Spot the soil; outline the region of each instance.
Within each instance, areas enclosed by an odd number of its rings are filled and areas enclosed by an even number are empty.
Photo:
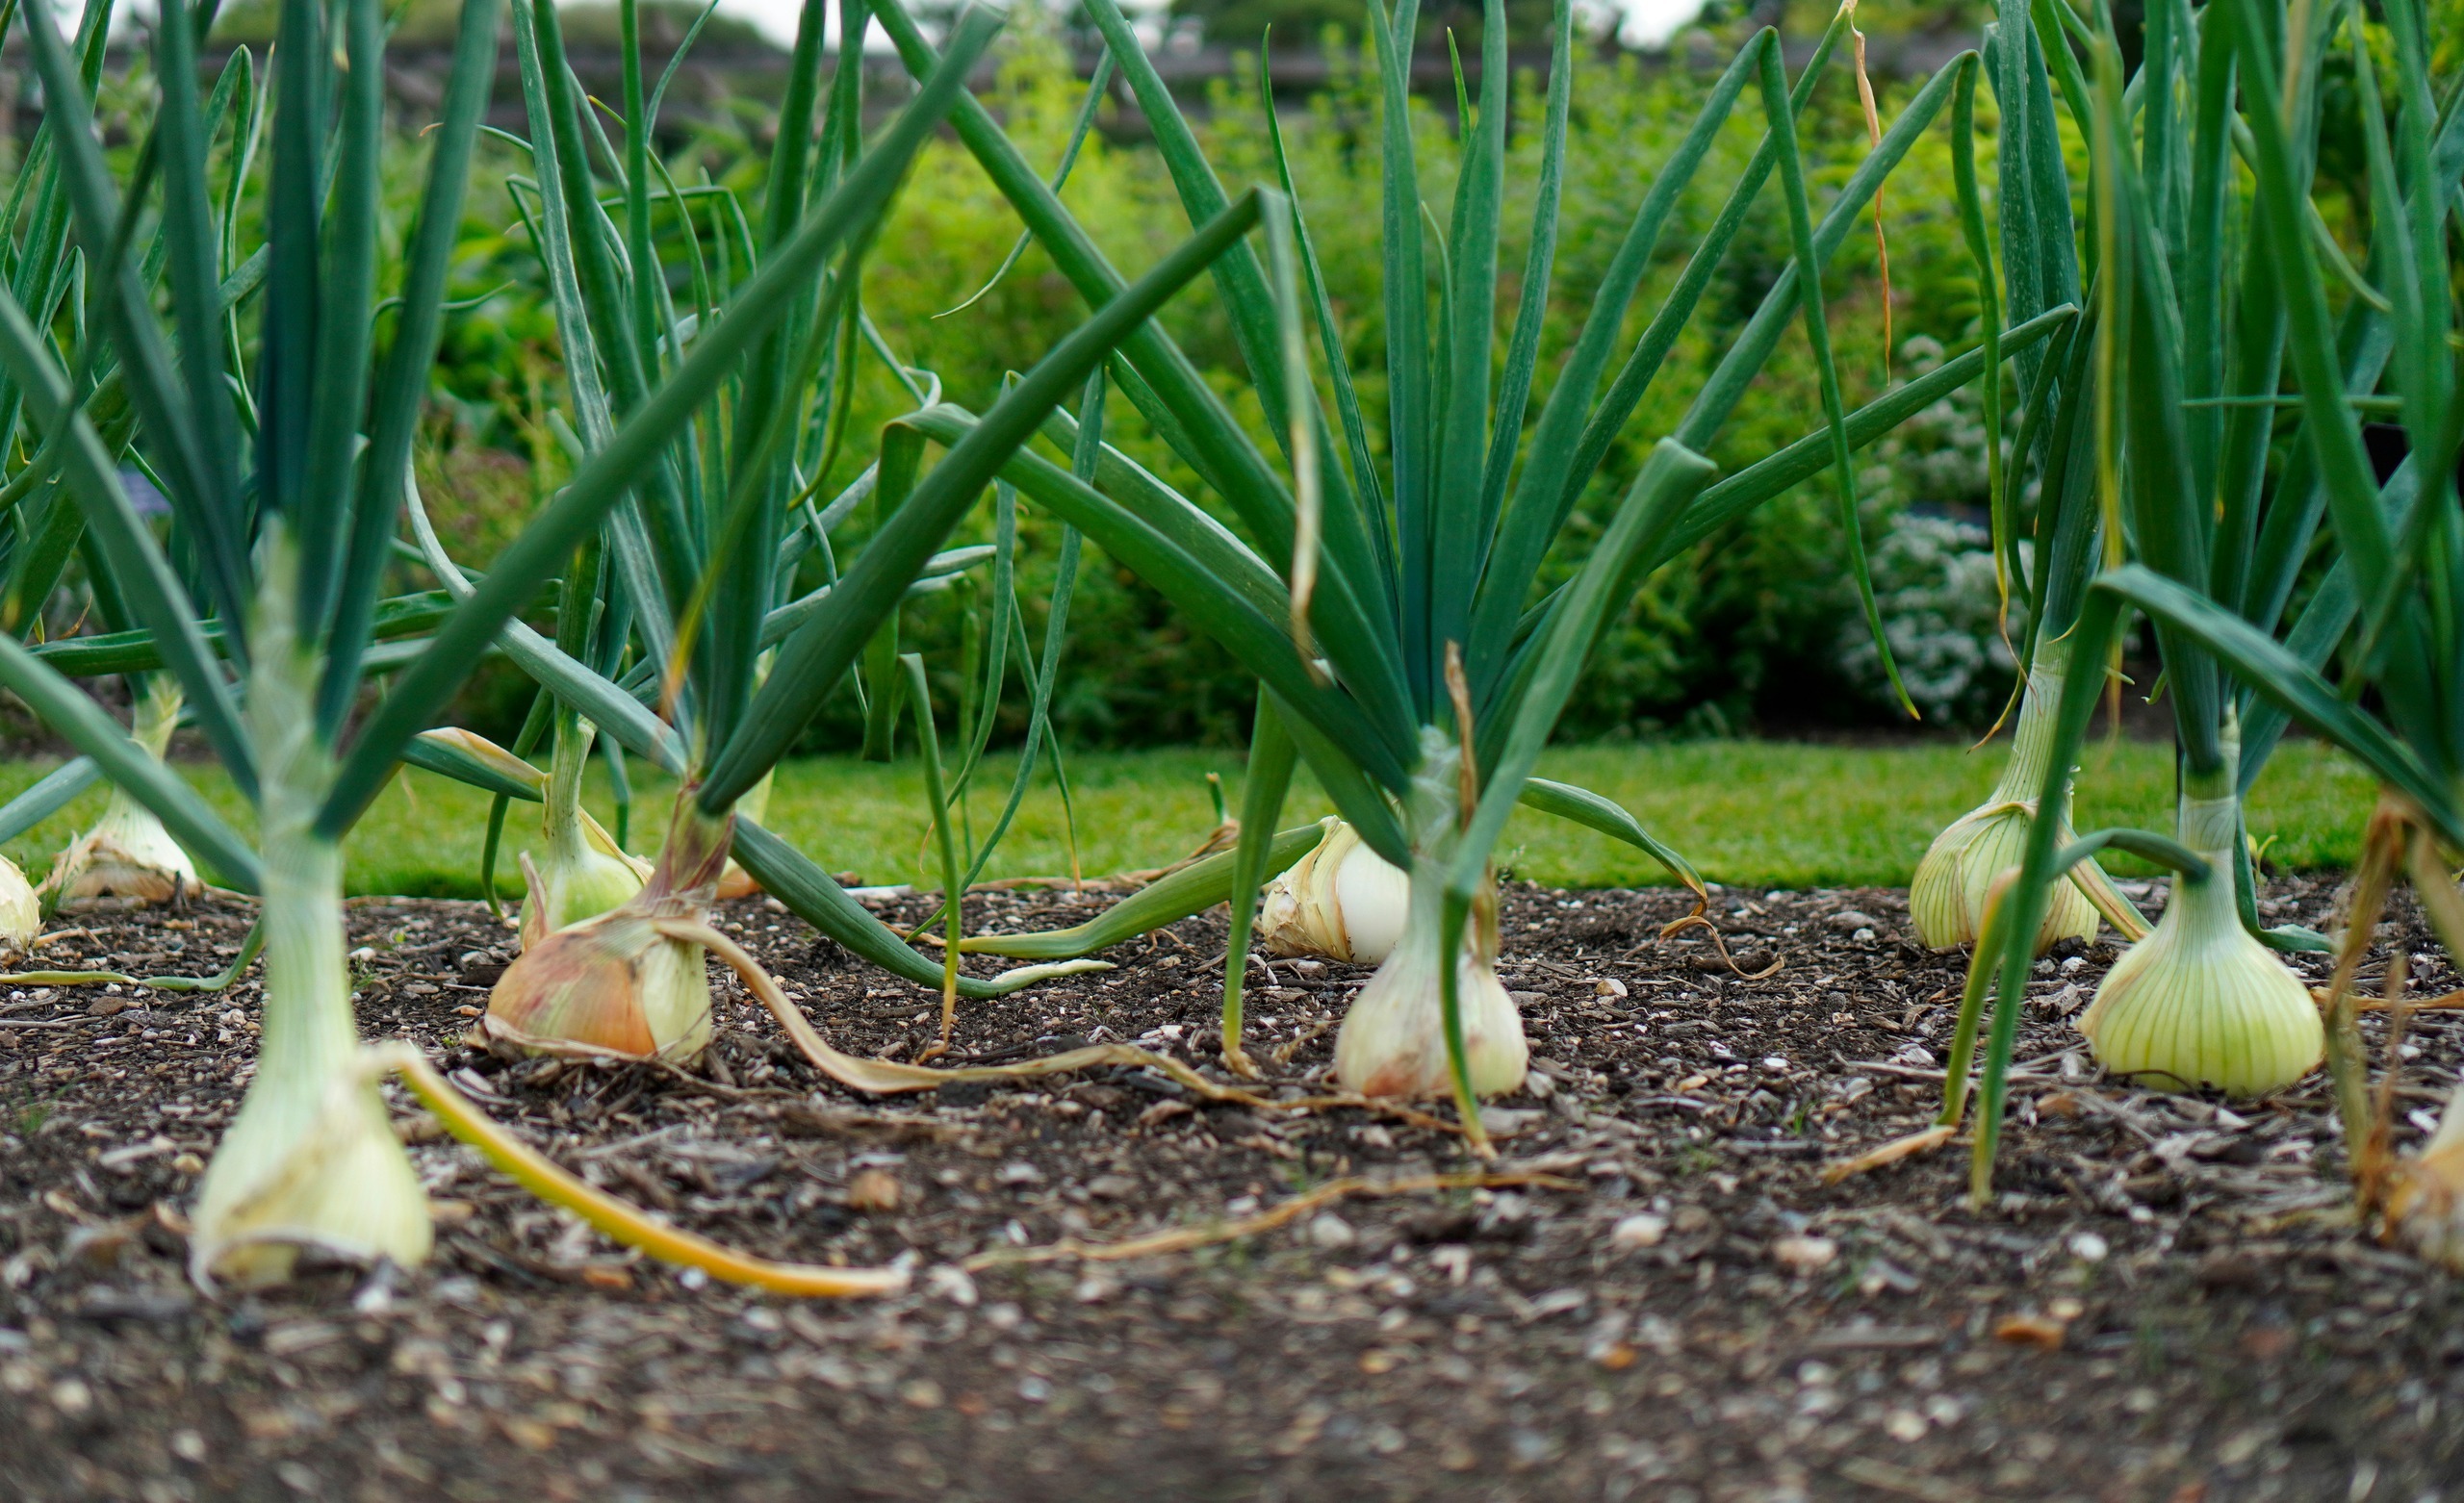
[[[1264,1234],[1133,1262],[981,1259],[1241,1216],[1343,1174],[1382,1178],[1468,1167],[1456,1137],[1350,1108],[1304,1116],[1209,1107],[1142,1072],[868,1101],[820,1082],[731,979],[716,981],[725,1034],[697,1071],[500,1060],[461,1043],[513,939],[479,904],[365,900],[349,911],[364,1028],[424,1044],[490,1109],[565,1164],[712,1237],[773,1258],[913,1266],[913,1292],[878,1302],[799,1303],[743,1292],[630,1257],[488,1171],[399,1094],[393,1108],[440,1212],[438,1254],[420,1270],[322,1268],[279,1290],[205,1297],[185,1279],[181,1209],[253,1065],[254,977],[222,994],[22,990],[0,998],[0,1492],[12,1498],[1485,1499],[2429,1499],[2464,1479],[2464,1301],[2451,1282],[2353,1230],[2323,1083],[2228,1108],[2099,1079],[2078,1044],[2074,1015],[2116,952],[2066,948],[2031,989],[1996,1204],[1971,1214],[1958,1147],[1825,1186],[1822,1166],[1926,1124],[1962,970],[1908,942],[1903,893],[1716,891],[1713,914],[1753,981],[1723,967],[1701,930],[1656,937],[1686,904],[1670,892],[1560,892],[1513,883],[1505,900],[1506,976],[1534,1045],[1533,1091],[1492,1108],[1506,1162],[1563,1185],[1349,1200]],[[1076,1038],[1146,1040],[1211,1069],[1222,922],[1205,916],[1113,953],[1120,968],[961,1007],[960,1054],[1049,1051]],[[723,914],[843,1047],[911,1057],[932,1038],[937,997],[860,965],[763,899]],[[62,965],[210,971],[245,933],[245,905],[211,900],[177,916],[93,910],[42,955]],[[1324,1066],[1358,967],[1280,963],[1254,976],[1251,1048],[1294,1089]],[[2399,1135],[2417,1137],[2464,1058],[2451,1014],[2413,1025]],[[971,928],[1046,928],[1092,909],[1064,893],[970,898]],[[2425,992],[2456,984],[2409,907],[2380,931]],[[2306,879],[2270,886],[2270,919],[2326,923],[2333,887]]]

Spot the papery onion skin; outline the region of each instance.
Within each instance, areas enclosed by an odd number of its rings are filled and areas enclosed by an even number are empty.
[[[2176,878],[2170,902],[2151,934],[2131,947],[2104,980],[2079,1026],[2098,1062],[2109,1071],[2159,1089],[2215,1088],[2235,1096],[2257,1096],[2291,1085],[2318,1065],[2324,1053],[2324,1032],[2318,1006],[2303,982],[2243,927],[2231,873],[2239,832],[2238,805],[2228,791],[2220,798],[2188,798],[2179,821],[2183,843],[2208,863],[2212,875],[2204,881]]]
[[[483,1029],[494,1039],[526,1051],[689,1062],[699,1057],[712,1035],[710,997],[700,947],[669,938],[654,930],[649,906],[637,901],[545,935],[515,959],[493,987]]]
[[[170,904],[201,893],[204,885],[190,858],[153,814],[115,789],[104,815],[94,828],[64,851],[56,865],[51,881],[64,902],[105,897],[134,898],[148,904]]]
[[[1928,850],[1912,881],[1909,903],[1912,919],[1921,943],[1938,952],[1974,945],[1987,896],[1996,876],[2020,866],[2033,815],[2027,803],[1990,802],[1941,830]],[[2066,876],[2054,883],[2033,948],[2040,955],[2065,937],[2091,942],[2097,933],[2099,914],[2075,882]],[[2073,835],[2066,818],[2057,840],[2066,844]]]
[[[691,1062],[706,1050],[714,1029],[703,947],[660,933],[654,920],[706,917],[732,832],[732,817],[710,822],[693,806],[695,784],[680,790],[658,863],[640,891],[611,911],[546,934],[525,950],[494,986],[482,1029],[498,1044],[526,1052]]]
[[[114,786],[102,817],[91,829],[71,844],[57,860],[46,883],[62,902],[111,896],[137,899],[147,904],[172,904],[202,893],[204,885],[192,860],[155,815],[122,789]],[[159,763],[166,755],[183,700],[174,680],[158,673],[137,699],[130,737]]]
[[[2416,1155],[2398,1161],[2389,1172],[2383,1199],[2384,1224],[2389,1237],[2418,1255],[2453,1272],[2464,1273],[2464,1086],[2450,1099],[2438,1130]]]

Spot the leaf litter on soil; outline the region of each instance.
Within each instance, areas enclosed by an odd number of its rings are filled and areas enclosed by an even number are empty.
[[[2350,1225],[2323,1084],[2233,1107],[2100,1082],[2071,1023],[2115,952],[2057,950],[2030,988],[2000,1203],[1985,1217],[1963,1210],[1964,1155],[1926,1154],[1826,1188],[1824,1167],[1923,1128],[1937,1106],[1961,966],[1908,944],[1903,893],[1716,891],[1713,915],[1745,977],[1697,930],[1656,937],[1691,901],[1666,892],[1565,892],[1511,883],[1502,969],[1534,1044],[1534,1089],[1489,1108],[1506,1171],[1573,1185],[1336,1199],[1327,1188],[1472,1170],[1453,1135],[1348,1109],[1289,1118],[1205,1102],[1166,1077],[1127,1070],[872,1102],[821,1083],[732,976],[713,970],[724,1035],[701,1070],[498,1058],[461,1044],[513,937],[477,904],[365,899],[351,908],[354,982],[367,1033],[414,1041],[488,1110],[569,1170],[697,1232],[767,1258],[915,1270],[912,1293],[869,1305],[805,1305],[706,1285],[623,1252],[497,1177],[388,1087],[440,1220],[439,1255],[421,1271],[327,1269],[275,1293],[207,1304],[180,1280],[182,1204],[252,1064],[254,976],[223,994],[0,989],[0,1388],[17,1418],[0,1448],[25,1498],[298,1495],[578,1498],[606,1486],[749,1497],[2117,1497],[2411,1496],[2456,1474],[2464,1311],[2448,1280],[2362,1239]],[[955,1054],[986,1060],[1118,1039],[1212,1071],[1222,923],[1202,916],[1112,953],[1121,966],[961,1009]],[[937,995],[860,966],[759,899],[728,905],[720,922],[845,1049],[910,1058],[938,1034]],[[228,961],[250,922],[245,905],[212,899],[170,917],[96,907],[42,951],[46,966],[199,973]],[[1278,960],[1253,980],[1250,1046],[1282,1096],[1318,1094],[1343,1005],[1368,968]],[[2451,1013],[2411,1020],[2404,1131],[2419,1130],[2464,1060]],[[1073,923],[1105,900],[1005,891],[969,897],[971,930]],[[2426,997],[2456,985],[2409,907],[2381,929]],[[2298,879],[2269,890],[2269,919],[2324,923],[2331,887]],[[1190,1250],[1116,1261],[1049,1254],[1143,1236]],[[1323,1198],[1255,1236],[1209,1237],[1315,1191]],[[930,899],[894,897],[881,916],[913,924]]]

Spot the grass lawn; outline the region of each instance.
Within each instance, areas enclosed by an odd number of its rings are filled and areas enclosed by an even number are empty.
[[[1758,888],[1904,883],[1937,829],[1982,800],[2004,764],[2003,742],[1972,755],[1957,746],[1843,747],[1743,741],[1557,749],[1543,760],[1544,775],[1590,787],[1620,802],[1714,881]],[[921,771],[911,760],[884,766],[836,757],[793,762],[779,770],[767,822],[827,867],[873,882],[932,881],[919,863],[925,834]],[[1242,755],[1233,751],[1168,750],[1071,757],[1082,870],[1091,875],[1165,863],[1194,845],[1214,824],[1205,775],[1219,773],[1236,809]],[[351,891],[475,898],[487,799],[472,789],[413,770],[387,790],[347,846]],[[2254,790],[2251,826],[2274,861],[2305,869],[2349,864],[2374,795],[2373,783],[2338,753],[2306,741],[2282,748]],[[1632,885],[1668,879],[1641,853],[1569,824],[1525,811],[1510,825],[1500,857],[1519,875],[1561,885]],[[2127,743],[2092,747],[2080,777],[2080,828],[2124,824],[2169,830],[2170,751],[2161,745]],[[1047,772],[1030,793],[988,875],[1048,875],[1070,870],[1061,803]],[[103,805],[99,790],[2,849],[34,878]],[[636,777],[633,848],[654,848],[673,788],[669,779]],[[969,803],[977,830],[996,819],[1014,763],[994,756],[979,776]],[[227,816],[244,818],[244,809],[218,770],[195,769],[194,781]],[[1287,810],[1287,827],[1332,810],[1305,775]],[[49,763],[0,764],[0,800],[13,796],[48,770]],[[512,856],[528,826],[519,803],[508,818],[502,884],[520,886]],[[612,826],[603,780],[592,792],[593,810]],[[2124,856],[2116,870],[2142,870]]]

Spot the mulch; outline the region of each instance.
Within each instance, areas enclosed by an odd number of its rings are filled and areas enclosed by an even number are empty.
[[[820,1081],[732,979],[714,972],[723,1037],[695,1071],[498,1058],[462,1043],[514,938],[477,904],[363,900],[349,909],[363,1030],[422,1044],[498,1117],[586,1178],[719,1240],[774,1258],[913,1268],[910,1294],[836,1305],[753,1295],[636,1259],[501,1181],[398,1093],[393,1108],[440,1215],[438,1254],[422,1269],[318,1267],[284,1289],[206,1299],[185,1281],[181,1210],[253,1066],[254,974],[224,994],[0,990],[0,1495],[31,1499],[2425,1499],[2464,1479],[2464,1305],[2451,1279],[2380,1247],[2352,1226],[2323,1083],[2231,1106],[2099,1078],[2074,1024],[2115,949],[2065,947],[2030,987],[1997,1203],[1970,1213],[1964,1144],[1829,1186],[1822,1166],[1924,1126],[1937,1105],[1962,964],[1913,946],[1899,891],[1715,892],[1713,913],[1750,981],[1721,963],[1702,931],[1656,937],[1687,904],[1667,891],[1573,892],[1508,884],[1503,972],[1533,1043],[1532,1089],[1491,1109],[1506,1163],[1563,1185],[1343,1200],[1270,1233],[1142,1261],[1018,1261],[1008,1254],[1241,1217],[1345,1175],[1383,1179],[1470,1168],[1454,1136],[1348,1108],[1299,1117],[1209,1105],[1137,1070],[867,1101]],[[1115,969],[962,1007],[958,1052],[982,1057],[1130,1039],[1211,1069],[1223,926],[1211,914],[1114,951]],[[722,912],[837,1045],[910,1058],[935,1036],[937,996],[861,965],[757,898]],[[99,908],[42,953],[53,965],[208,972],[237,950],[249,911],[217,899],[173,915]],[[1334,1025],[1365,968],[1283,962],[1253,971],[1250,1047],[1296,1096],[1330,1062]],[[2455,1020],[2425,1014],[2409,1032],[2400,1135],[2426,1131],[2464,1059]],[[971,929],[1074,923],[1102,900],[1012,891],[969,899]],[[2457,984],[2414,912],[2401,904],[2379,934],[2425,993]],[[2268,887],[2270,919],[2327,923],[2333,883],[2294,878]],[[921,920],[921,900],[894,898],[883,916]]]

